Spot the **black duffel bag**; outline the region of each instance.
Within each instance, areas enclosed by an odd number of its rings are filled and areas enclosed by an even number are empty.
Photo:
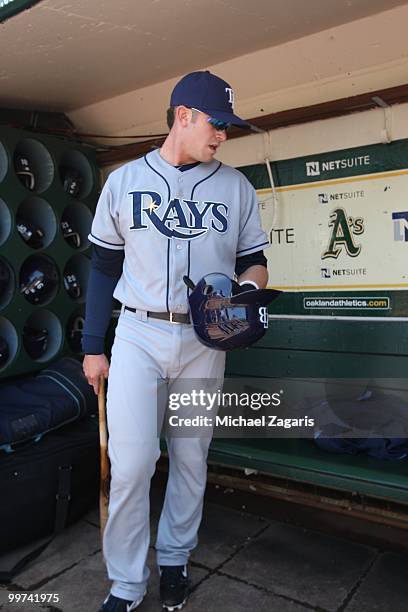
[[[0,449],[9,452],[17,449],[22,445],[31,441],[37,441],[45,434],[67,424],[78,420],[89,414],[95,414],[97,410],[97,399],[92,387],[88,383],[82,371],[82,364],[75,359],[66,357],[59,360],[43,370],[39,374],[21,379],[11,384],[0,384]]]
[[[35,444],[26,446],[17,452],[0,454],[0,486],[2,503],[0,505],[0,555],[45,536],[50,538],[21,559],[13,568],[0,568],[0,583],[8,582],[43,551],[57,534],[67,525],[78,519],[92,506],[97,502],[99,485],[99,441],[98,420],[96,416],[86,418],[79,422],[50,433]]]
[[[44,536],[50,536],[47,541],[38,546],[23,558],[10,569],[0,568],[0,583],[8,582],[43,551],[57,534],[68,524],[82,516],[97,499],[99,483],[99,436],[97,412],[97,397],[83,375],[81,362],[70,358],[63,358],[40,372],[37,376],[21,379],[12,384],[0,384],[0,487],[1,493],[0,516],[0,555]]]

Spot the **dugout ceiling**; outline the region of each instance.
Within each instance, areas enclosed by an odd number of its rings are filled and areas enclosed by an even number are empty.
[[[263,49],[275,46],[406,4],[406,0],[307,0],[205,0],[86,0],[41,0],[26,10],[8,19],[2,8],[17,6],[19,0],[0,0],[0,19],[6,19],[0,26],[0,106],[8,107],[69,111],[167,80],[194,69],[204,68]]]

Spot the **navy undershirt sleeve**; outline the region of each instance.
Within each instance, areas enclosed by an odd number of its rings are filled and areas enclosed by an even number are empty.
[[[82,342],[82,347],[85,354],[104,354],[104,340],[111,318],[113,297],[113,293],[122,271],[124,256],[124,251],[120,250],[113,250],[94,245],[87,289],[86,308],[85,319]]]
[[[238,277],[250,267],[254,265],[261,265],[267,268],[267,260],[262,250],[254,253],[237,258],[235,268],[235,272]]]

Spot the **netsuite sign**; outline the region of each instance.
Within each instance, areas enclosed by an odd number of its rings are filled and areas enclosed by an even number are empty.
[[[319,176],[323,172],[333,171],[366,166],[370,166],[370,155],[360,155],[362,156],[351,157],[340,159],[324,161],[310,161],[306,162],[306,172],[307,176]]]
[[[0,0],[0,22],[4,21],[10,17],[26,9],[39,2],[41,0]]]

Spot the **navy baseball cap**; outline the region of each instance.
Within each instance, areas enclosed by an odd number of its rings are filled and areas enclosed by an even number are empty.
[[[171,95],[170,106],[184,106],[197,109],[220,121],[228,122],[239,127],[252,127],[249,123],[240,118],[233,113],[234,97],[234,93],[232,88],[227,82],[208,71],[198,71],[187,74],[175,86]]]

